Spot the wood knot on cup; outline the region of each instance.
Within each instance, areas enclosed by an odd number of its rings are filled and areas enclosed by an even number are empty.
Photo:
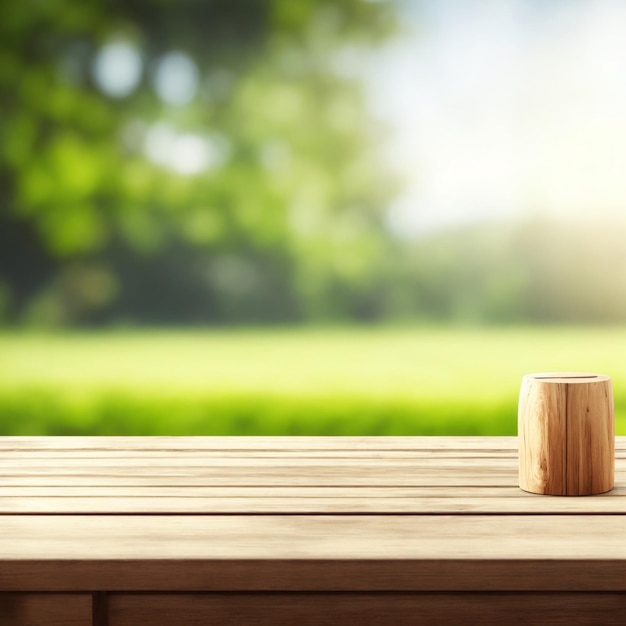
[[[604,375],[588,373],[561,373],[530,374],[523,378],[519,401],[518,424],[519,454],[519,485],[522,490],[538,494],[575,496],[599,494],[609,491],[614,488],[614,406],[611,379]]]

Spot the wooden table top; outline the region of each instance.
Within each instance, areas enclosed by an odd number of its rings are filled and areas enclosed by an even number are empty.
[[[616,438],[616,488],[610,493],[589,497],[553,497],[528,494],[519,489],[516,437],[262,437],[0,437],[0,591],[157,590],[332,590],[514,590],[626,591],[626,437]]]

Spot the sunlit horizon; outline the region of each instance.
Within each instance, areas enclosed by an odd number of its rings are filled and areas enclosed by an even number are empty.
[[[626,5],[615,1],[567,3],[542,3],[526,0],[427,2],[405,7],[407,35],[392,42],[374,56],[369,77],[370,104],[390,128],[389,159],[405,181],[404,190],[390,209],[390,226],[397,232],[413,234],[463,223],[537,216],[567,218],[619,216],[626,205],[626,178],[621,175],[621,165],[626,159],[626,83],[623,79],[626,67]]]

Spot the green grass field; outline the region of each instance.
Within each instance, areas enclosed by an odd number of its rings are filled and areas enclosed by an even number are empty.
[[[626,435],[626,329],[557,327],[476,329],[452,328],[362,328],[201,331],[127,331],[57,334],[0,334],[0,435],[82,434],[143,435],[170,434],[313,435],[516,434],[517,395],[523,374],[540,371],[591,371],[608,374],[613,378],[616,406],[616,433]]]

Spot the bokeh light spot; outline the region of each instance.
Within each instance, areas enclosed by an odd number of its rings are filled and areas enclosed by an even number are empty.
[[[181,175],[188,176],[195,175],[219,166],[227,159],[229,150],[226,142],[220,135],[208,136],[197,133],[181,133],[163,121],[151,126],[146,134],[144,146],[144,152],[148,159],[154,163],[165,167]]]
[[[157,94],[165,103],[175,105],[184,105],[190,102],[196,95],[199,83],[199,74],[196,64],[188,55],[182,52],[172,52],[165,55],[158,63],[154,78],[154,84]]]
[[[99,88],[110,97],[121,98],[129,95],[137,86],[141,77],[142,67],[142,59],[135,46],[126,42],[117,41],[104,45],[96,56],[93,67],[94,78]]]

